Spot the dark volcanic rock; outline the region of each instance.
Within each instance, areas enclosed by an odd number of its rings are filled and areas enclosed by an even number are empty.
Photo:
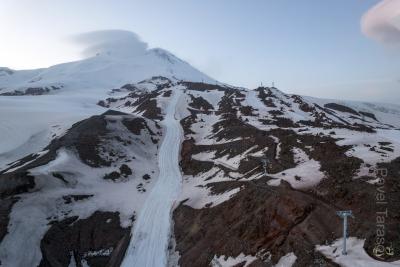
[[[69,195],[61,197],[63,198],[65,204],[70,204],[75,201],[81,201],[87,199],[91,197],[93,197],[93,195]]]
[[[150,119],[154,119],[161,120],[163,117],[161,113],[161,108],[157,106],[157,100],[154,98],[159,95],[159,91],[157,90],[152,92],[141,95],[138,99],[133,105],[138,107],[135,110],[143,112],[142,115],[143,116]]]
[[[104,115],[94,116],[90,118],[74,124],[67,134],[62,137],[58,140],[60,147],[64,147],[69,148],[76,149],[77,152],[82,161],[88,165],[93,167],[106,166],[110,166],[110,162],[103,159],[99,154],[98,148],[101,142],[101,138],[108,133],[107,128],[107,122]]]
[[[172,90],[168,90],[163,93],[163,97],[170,97],[172,94]]]
[[[190,139],[189,140],[185,140],[182,144],[181,155],[182,158],[180,164],[182,169],[184,173],[190,175],[194,175],[198,173],[210,170],[213,166],[214,164],[211,162],[199,161],[192,159],[192,154],[196,153],[194,142],[194,140]]]
[[[314,261],[315,257],[314,253],[305,253],[306,250],[314,251],[314,244],[323,243],[327,240],[332,240],[340,235],[341,226],[339,218],[336,217],[335,208],[305,193],[293,190],[286,184],[273,188],[267,186],[263,180],[246,183],[245,188],[230,199],[217,206],[198,210],[181,203],[174,212],[174,224],[175,236],[177,243],[176,247],[181,256],[180,261],[181,266],[207,266],[215,255],[227,255],[235,257],[242,253],[249,255],[255,255],[263,249],[272,253],[272,261],[275,262],[286,253],[293,252],[298,256],[297,266],[307,266]]]
[[[225,94],[219,104],[218,114],[222,117],[213,127],[211,136],[217,141],[225,140],[221,144],[205,145],[197,145],[192,137],[183,142],[181,153],[181,169],[187,176],[206,172],[216,165],[228,177],[231,170],[214,162],[193,160],[192,155],[202,152],[213,152],[215,158],[233,157],[246,151],[250,154],[263,148],[268,148],[263,154],[269,161],[267,168],[268,173],[276,173],[295,166],[293,148],[300,148],[311,158],[320,162],[321,170],[328,176],[320,184],[306,191],[294,190],[284,181],[280,187],[271,187],[266,185],[267,177],[254,182],[247,182],[246,178],[263,171],[260,164],[260,157],[242,157],[237,172],[244,175],[235,181],[211,183],[203,185],[209,188],[210,194],[217,195],[236,188],[245,188],[228,200],[214,207],[210,203],[202,209],[193,209],[182,202],[174,212],[176,247],[181,256],[180,261],[181,266],[207,266],[215,255],[237,256],[241,253],[248,255],[255,255],[262,250],[272,252],[272,263],[263,262],[262,256],[249,266],[270,266],[289,252],[294,252],[298,258],[294,266],[339,266],[315,251],[315,245],[333,241],[341,236],[341,221],[336,215],[336,210],[351,209],[362,219],[356,223],[350,221],[351,235],[361,238],[366,238],[372,230],[367,220],[375,220],[370,206],[374,198],[364,202],[356,200],[365,199],[375,188],[364,181],[352,179],[360,167],[363,160],[345,155],[352,146],[340,146],[336,144],[337,140],[327,135],[300,134],[290,129],[277,128],[269,130],[261,130],[245,122],[237,113],[241,106],[234,91]],[[316,122],[320,128],[333,127],[346,128],[359,131],[371,129],[362,125],[351,125],[346,122],[334,123],[326,116],[326,109],[309,105],[298,98],[297,102],[305,112],[313,112]],[[290,120],[286,120],[277,112],[268,123],[282,127],[292,128],[301,126]],[[191,124],[199,120],[198,114],[194,113],[181,121],[186,136],[194,133],[190,129]],[[278,101],[273,90],[259,90],[266,101]],[[279,138],[279,151],[276,142],[272,137]],[[297,180],[308,179],[296,175]],[[256,145],[255,150],[248,150]],[[331,116],[335,111],[329,111]]]
[[[16,172],[14,173],[7,173],[0,175],[0,198],[5,198],[5,197],[23,193],[27,192],[35,187],[34,177],[26,172]]]
[[[203,91],[214,90],[224,91],[227,90],[227,87],[216,84],[210,84],[206,83],[194,82],[185,81],[179,83],[182,84],[186,86],[189,90]]]
[[[359,113],[365,116],[373,119],[377,121],[378,121],[375,115],[372,113],[360,111]]]
[[[57,143],[53,142],[45,149],[49,149],[49,152],[38,158],[36,155],[29,155],[21,159],[14,164],[10,167],[0,172],[0,198],[6,197],[10,195],[14,195],[27,192],[35,186],[34,176],[30,175],[28,171],[29,169],[44,165],[48,163],[56,158],[56,152],[59,147]],[[12,168],[22,166],[15,171],[5,173]]]
[[[128,165],[124,164],[122,164],[120,168],[120,173],[124,176],[126,177],[132,174],[133,173],[131,169]]]
[[[354,179],[348,179],[343,183],[339,183],[334,179],[324,179],[317,186],[306,191],[293,190],[285,181],[278,187],[271,187],[266,185],[266,180],[262,179],[252,182],[240,181],[212,183],[208,185],[215,195],[238,187],[245,188],[228,200],[214,207],[208,207],[201,209],[194,209],[181,203],[174,212],[174,227],[177,244],[176,248],[181,256],[180,260],[181,266],[206,266],[215,255],[225,255],[235,257],[242,253],[253,256],[263,249],[270,251],[273,256],[271,261],[276,262],[279,258],[289,252],[294,252],[298,258],[294,266],[319,266],[323,263],[327,266],[337,266],[320,254],[314,251],[315,245],[329,243],[336,239],[341,237],[341,222],[336,215],[336,210],[353,210],[356,219],[349,219],[349,235],[362,239],[366,239],[365,248],[369,254],[379,260],[394,261],[399,259],[400,232],[396,230],[400,217],[400,157],[390,163],[380,164],[379,168],[388,170],[383,187],[367,183],[364,178]],[[388,215],[384,224],[385,240],[384,247],[393,248],[393,255],[385,254],[379,258],[374,252],[377,240],[377,230],[382,228],[376,222],[377,212],[382,212],[386,207]],[[384,191],[388,205],[384,206],[377,204],[376,195],[379,189]],[[256,266],[270,266],[259,259]]]
[[[292,95],[291,97],[294,101],[295,103],[299,104],[299,108],[303,111],[309,113],[315,112],[315,107],[311,106],[311,105],[304,101],[302,97],[298,95]]]
[[[129,91],[134,91],[139,89],[134,85],[132,84],[127,84],[123,86],[122,85],[121,89],[125,89]]]
[[[143,118],[137,117],[138,118],[128,119],[123,119],[122,122],[127,129],[131,132],[136,135],[140,135],[141,134],[141,130],[146,129],[149,131],[150,135],[155,135],[153,131],[151,130],[147,124],[147,123]]]
[[[0,199],[0,243],[8,232],[9,215],[13,206],[18,200],[18,198],[8,198],[4,199]]]
[[[52,86],[48,87],[31,87],[27,88],[23,91],[19,90],[15,90],[11,92],[8,92],[0,94],[0,96],[13,96],[32,95],[40,95],[47,94],[52,90],[57,90],[62,88],[62,86]]]
[[[339,111],[349,113],[356,115],[361,115],[358,112],[351,108],[346,106],[335,103],[328,103],[324,105],[324,107]]]
[[[308,153],[312,158],[320,162],[321,166],[320,170],[327,172],[330,177],[334,179],[338,182],[348,180],[352,178],[360,167],[363,161],[361,159],[354,157],[349,157],[344,153],[352,147],[350,146],[339,146],[335,143],[335,139],[326,136],[322,137],[320,136],[304,135],[301,139],[305,145],[311,145],[314,149]]]
[[[377,175],[380,179],[378,183],[374,186],[374,192],[371,192],[370,198],[375,202],[372,210],[375,211],[373,222],[373,228],[368,231],[369,235],[367,237],[364,247],[369,255],[379,260],[393,261],[400,260],[400,232],[398,230],[400,219],[400,157],[388,163],[382,163],[378,164],[378,170],[380,170]]]
[[[254,116],[255,114],[253,113],[254,109],[253,107],[249,106],[241,106],[240,108],[240,112],[245,116]]]
[[[82,260],[86,260],[90,266],[119,266],[122,260],[130,238],[130,228],[121,228],[120,221],[118,213],[96,211],[95,213],[86,219],[78,219],[78,217],[71,217],[58,222],[53,222],[50,228],[46,233],[41,242],[41,250],[43,257],[39,267],[69,266],[71,258],[76,262],[77,266],[81,266]]]
[[[214,109],[214,107],[206,100],[202,97],[200,95],[199,97],[195,97],[192,95],[190,95],[191,97],[192,102],[189,103],[189,107],[190,106],[197,109],[206,111]]]
[[[121,176],[122,175],[118,172],[116,171],[112,171],[114,172],[109,173],[105,175],[104,175],[103,179],[107,180],[111,180],[114,181],[120,178]]]
[[[274,88],[264,87],[260,87],[255,90],[258,92],[258,96],[263,103],[268,107],[275,108],[276,106],[273,99],[275,99],[277,100],[278,98],[271,89],[276,89]],[[288,103],[281,101],[280,100],[281,104],[282,104],[286,106],[290,106]]]

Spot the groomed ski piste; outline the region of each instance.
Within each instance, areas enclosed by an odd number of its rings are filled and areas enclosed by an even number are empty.
[[[167,265],[168,257],[168,246],[171,227],[171,212],[174,202],[177,198],[180,192],[182,176],[179,167],[179,153],[182,135],[182,129],[176,117],[176,110],[181,94],[181,90],[176,90],[172,99],[167,108],[165,118],[162,123],[166,130],[166,135],[161,145],[158,160],[160,174],[157,183],[150,193],[139,215],[134,227],[130,243],[124,259],[121,266],[124,267],[161,267]]]

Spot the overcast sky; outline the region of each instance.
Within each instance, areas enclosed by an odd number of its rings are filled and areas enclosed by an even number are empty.
[[[71,41],[73,36],[83,32],[110,29],[121,29],[135,32],[151,47],[163,47],[217,80],[234,85],[254,88],[262,82],[267,85],[274,81],[278,88],[286,92],[329,98],[349,99],[400,103],[400,0],[335,0],[331,1],[309,0],[296,1],[290,0],[255,0],[251,1],[221,0],[170,0],[166,1],[100,0],[17,0],[2,0],[0,6],[0,65],[16,69],[37,68],[82,58],[82,47]]]

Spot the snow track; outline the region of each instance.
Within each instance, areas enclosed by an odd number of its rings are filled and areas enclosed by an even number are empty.
[[[165,118],[162,123],[166,130],[166,135],[160,148],[158,160],[160,173],[157,183],[150,193],[138,217],[133,230],[131,241],[121,266],[124,267],[159,267],[167,265],[168,251],[167,251],[171,226],[171,210],[174,202],[178,196],[181,188],[181,182],[182,178],[179,167],[179,153],[182,135],[182,130],[179,122],[175,117],[176,108],[181,94],[180,90],[176,90],[167,109]]]
[[[246,100],[248,104],[254,108],[258,109],[258,110],[260,114],[261,110],[265,110],[266,108],[266,107],[262,102],[260,98],[258,96],[258,92],[254,90],[247,92]]]

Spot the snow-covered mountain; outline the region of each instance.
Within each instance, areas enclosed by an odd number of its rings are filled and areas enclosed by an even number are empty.
[[[1,126],[0,139],[8,141],[0,143],[0,168],[11,159],[15,160],[26,154],[32,153],[45,146],[50,140],[52,136],[62,133],[75,122],[96,114],[100,114],[102,110],[95,104],[101,99],[105,98],[112,88],[119,88],[125,84],[136,83],[154,76],[166,77],[175,81],[182,80],[215,83],[215,81],[167,51],[159,48],[151,49],[143,48],[131,53],[126,45],[133,45],[138,41],[128,35],[133,40],[120,44],[103,45],[94,56],[79,61],[60,64],[44,69],[15,71],[7,68],[0,68],[0,96],[20,96],[16,98],[12,97],[0,98],[0,116]],[[39,98],[31,96],[42,96]]]
[[[110,88],[118,88],[128,83],[135,83],[154,76],[161,76],[176,80],[188,80],[192,81],[214,83],[214,80],[199,71],[186,62],[178,58],[169,52],[159,48],[145,50],[141,53],[127,56],[122,55],[113,50],[105,51],[92,57],[78,61],[61,64],[43,69],[17,71],[6,68],[0,68],[0,95],[35,95],[60,93],[71,94],[80,93],[91,90],[91,93],[104,94]]]
[[[163,49],[136,49],[135,53],[126,52],[127,47],[111,46],[118,49],[99,49],[91,58],[37,70],[16,71],[5,68],[0,68],[0,136],[2,141],[0,148],[0,266],[283,266],[399,266],[398,231],[400,199],[400,106],[320,99],[286,94],[275,88],[261,87],[253,90],[220,84]],[[350,257],[340,256],[341,223],[335,211],[352,209],[356,219],[350,219]],[[393,247],[394,255],[377,251],[377,213],[387,207],[388,213],[384,223],[384,247]],[[377,204],[376,193],[382,192],[386,204],[382,207]],[[378,169],[386,169],[384,178]]]

